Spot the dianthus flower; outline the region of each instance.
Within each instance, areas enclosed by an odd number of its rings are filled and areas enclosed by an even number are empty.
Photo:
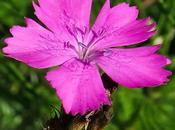
[[[7,56],[23,62],[34,68],[46,68],[55,66],[59,66],[58,68],[47,73],[46,78],[55,89],[58,96],[61,100],[66,113],[79,114],[84,115],[86,112],[98,110],[101,105],[110,105],[111,102],[107,95],[100,76],[99,68],[103,70],[110,78],[119,84],[131,88],[153,87],[161,85],[168,81],[168,76],[172,73],[169,71],[164,69],[164,66],[170,63],[170,60],[163,56],[156,53],[156,52],[160,47],[160,45],[153,45],[134,48],[133,47],[127,48],[125,46],[133,45],[145,41],[154,35],[156,31],[154,22],[150,23],[150,18],[141,19],[137,19],[139,10],[135,6],[130,7],[128,3],[122,3],[110,8],[110,0],[106,0],[95,22],[91,28],[90,25],[90,15],[92,0],[38,0],[38,4],[33,2],[35,13],[38,18],[43,24],[43,26],[31,19],[26,18],[26,27],[15,26],[10,29],[12,36],[4,40],[7,45],[8,46],[2,49]]]

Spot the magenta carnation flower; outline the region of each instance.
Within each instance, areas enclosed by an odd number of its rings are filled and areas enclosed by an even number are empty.
[[[107,95],[100,76],[99,69],[100,68],[113,80],[120,84],[129,88],[133,88],[154,87],[163,84],[168,81],[168,76],[172,73],[162,68],[166,65],[170,63],[170,60],[163,56],[155,53],[160,47],[160,45],[139,47],[137,48],[123,48],[123,46],[133,45],[145,41],[155,34],[155,23],[150,23],[150,18],[142,19],[137,19],[139,10],[135,7],[131,7],[125,2],[111,8],[110,5],[110,0],[106,0],[104,5],[99,14],[93,26],[91,28],[89,23],[92,0],[39,0],[39,5],[33,3],[35,13],[38,18],[45,26],[40,25],[31,19],[26,18],[27,27],[14,26],[10,31],[13,36],[4,40],[8,46],[2,49],[7,56],[23,62],[34,68],[46,68],[54,66],[60,66],[58,69],[48,72],[46,78],[56,90],[57,95],[61,100],[66,113],[79,114],[83,115],[87,112],[99,109],[100,105],[110,105],[111,103]]]

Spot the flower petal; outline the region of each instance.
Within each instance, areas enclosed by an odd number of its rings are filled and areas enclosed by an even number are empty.
[[[115,30],[116,29],[106,32],[102,37],[100,41],[95,44],[96,49],[99,49],[113,47],[120,46],[131,45],[146,41],[147,40],[151,37],[156,33],[155,27],[155,23],[154,22],[150,24],[150,19],[148,18],[144,19],[136,20],[135,21]]]
[[[45,68],[50,67],[61,64],[67,60],[70,59],[75,56],[73,50],[69,48],[65,48],[65,46],[64,42],[60,41],[53,33],[47,30],[41,26],[31,19],[26,19],[27,27],[15,26],[10,30],[13,36],[4,40],[8,45],[7,47],[3,48],[4,53],[5,53],[10,57],[23,62],[33,67],[38,68]]]
[[[95,30],[99,31],[101,28],[105,28],[106,30],[114,28],[119,28],[124,26],[131,22],[135,21],[138,16],[138,11],[136,7],[135,6],[131,7],[130,7],[128,3],[122,3],[117,5],[112,8],[110,8],[110,0],[106,0],[106,1],[97,18],[92,29],[92,30],[97,31]]]
[[[128,3],[122,3],[112,8],[110,8],[110,0],[106,0],[106,1],[97,18],[92,29],[93,33],[94,31],[98,37],[98,38],[95,43],[94,41],[95,46],[94,48],[98,49],[102,49],[112,47],[120,46],[131,45],[146,41],[147,40],[152,36],[155,34],[155,23],[150,24],[150,18],[137,20],[138,14],[139,13],[138,9],[134,6],[130,7]]]
[[[35,11],[35,13],[40,20],[51,30],[56,32],[60,30],[61,33],[62,31],[62,26],[69,23],[76,24],[77,27],[89,27],[90,14],[92,2],[92,0],[38,0],[39,6],[34,3],[33,3]]]
[[[88,65],[81,62],[75,59],[74,60],[72,59],[61,66],[59,69],[48,72],[46,78],[56,90],[57,94],[61,100],[65,109],[66,113],[70,113],[70,112],[74,115],[78,114],[79,112],[82,116],[83,115],[87,112],[99,109],[100,105],[103,104],[110,104],[110,102],[105,92],[105,90],[102,83],[98,69],[95,65]]]
[[[168,59],[161,55],[155,54],[155,51],[159,49],[160,46],[144,46],[146,47],[142,47],[131,49],[111,49],[111,55],[100,57],[97,61],[100,67],[115,81],[122,85],[130,88],[145,87],[152,87],[161,85],[167,82],[168,80],[167,76],[171,75],[171,72],[164,69],[163,67],[169,63],[169,59]]]

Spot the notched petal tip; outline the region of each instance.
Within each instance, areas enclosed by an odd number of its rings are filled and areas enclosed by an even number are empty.
[[[39,5],[38,5],[33,1],[32,0],[32,5],[35,11],[34,14],[35,12],[35,16],[38,9],[39,11]]]
[[[32,2],[33,7],[37,7],[35,6],[40,7],[35,3],[37,2],[33,1]]]
[[[7,45],[6,47],[2,48],[2,51],[5,55],[6,57],[8,54],[7,49]]]
[[[123,2],[121,3],[120,3],[116,6],[125,6],[130,7],[130,4],[127,2]]]
[[[16,25],[12,26],[9,30],[12,35],[18,26],[19,28],[19,25]]]
[[[12,37],[8,37],[4,39],[3,42],[7,44],[9,43],[9,39]]]
[[[137,6],[133,6],[129,3],[127,2],[123,2],[121,3],[116,6],[113,7],[115,7],[119,6],[124,9],[126,8],[131,9],[134,11],[135,11],[135,12],[137,15],[138,17],[139,11],[139,10]]]
[[[32,26],[34,22],[32,19],[25,17],[24,16],[25,22],[28,28],[31,24]]]
[[[154,48],[155,46],[155,50],[158,51],[161,47],[163,45],[159,44],[156,44],[158,45],[153,45]]]
[[[2,52],[4,53],[6,57],[9,57],[8,52],[10,43],[10,39],[14,38],[12,37],[7,37],[9,38],[5,38],[3,41],[6,45],[6,46],[2,48]]]
[[[25,28],[25,27],[19,25],[16,25],[12,26],[9,30],[12,36],[15,37],[15,35],[19,34],[21,31],[21,30]]]
[[[165,65],[165,66],[168,65],[172,64],[172,63],[171,59],[166,57],[167,56],[159,55],[161,56],[166,60]],[[151,47],[155,47],[155,52],[158,51],[160,50],[158,49],[160,49],[162,45],[160,44],[156,44],[158,45],[154,45]]]
[[[168,84],[168,83],[170,80],[170,78],[172,74],[172,72],[168,70],[164,70],[164,74],[165,72],[164,77],[166,78],[162,79],[162,82],[161,80],[159,85],[155,85],[154,87],[160,86]]]

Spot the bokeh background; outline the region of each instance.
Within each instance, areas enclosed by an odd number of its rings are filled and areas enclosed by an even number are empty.
[[[54,115],[55,109],[60,107],[60,103],[53,90],[49,87],[48,82],[44,80],[44,76],[48,70],[39,70],[31,68],[14,60],[5,57],[0,50],[0,130],[41,130],[45,121]],[[114,115],[111,121],[105,130],[175,130],[175,72],[173,76],[171,76],[171,81],[167,84],[163,86],[155,88],[135,89],[127,89],[123,87],[119,87],[113,94],[113,103]],[[175,70],[175,0],[125,0],[133,5],[137,5],[140,10],[140,17],[151,16],[152,19],[157,22],[157,27],[158,31],[157,35],[145,43],[153,44],[162,43],[162,47],[160,53],[172,58],[173,64],[167,67],[169,69],[173,71]],[[3,39],[9,35],[9,29],[12,25],[17,24],[24,25],[24,16],[36,19],[34,15],[34,11],[31,4],[32,0],[0,0],[0,48],[4,47]],[[94,0],[94,3],[92,17],[93,22],[100,8],[103,4],[103,0]],[[121,0],[111,0],[112,5],[123,1]]]

